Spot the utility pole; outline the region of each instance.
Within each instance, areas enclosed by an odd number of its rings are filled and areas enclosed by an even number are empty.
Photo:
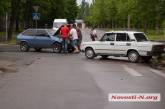
[[[8,39],[8,13],[6,11],[5,21],[6,19],[6,42]]]

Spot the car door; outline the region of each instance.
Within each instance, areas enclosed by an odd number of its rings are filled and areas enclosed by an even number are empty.
[[[103,54],[114,54],[114,48],[115,34],[113,33],[105,33],[103,37],[101,39],[97,45],[96,50],[96,52]]]
[[[34,38],[35,42],[35,47],[42,48],[47,48],[51,47],[53,41],[52,40],[50,36],[46,30],[37,30],[37,32]]]
[[[34,38],[35,32],[33,29],[29,29],[27,30],[22,33],[23,37],[22,37],[21,41],[26,41],[30,47],[33,47],[35,44]]]
[[[131,47],[132,43],[130,40],[130,38],[128,34],[126,33],[116,33],[115,49],[115,54],[118,55],[126,55],[128,49]]]

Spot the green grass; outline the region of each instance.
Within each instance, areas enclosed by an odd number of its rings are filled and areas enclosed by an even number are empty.
[[[161,34],[156,35],[158,34],[146,34],[149,39],[149,40],[158,41],[165,41],[165,35]]]
[[[2,37],[6,35],[5,32],[0,32],[0,37]]]
[[[148,30],[148,32],[146,34],[149,39],[149,40],[158,41],[165,41],[165,30],[163,31],[164,30],[160,30],[159,34],[158,32],[157,34],[155,30]]]
[[[16,37],[17,33],[14,33],[12,39],[9,41],[5,41],[0,43],[11,44],[16,44]],[[0,32],[0,37],[5,37],[6,33],[5,35],[5,32]]]
[[[7,44],[16,44],[16,38],[14,37],[9,41],[4,42]]]

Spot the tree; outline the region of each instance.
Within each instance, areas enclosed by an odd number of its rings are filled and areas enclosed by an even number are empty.
[[[0,0],[0,25],[1,23],[0,27],[0,31],[4,30],[4,23],[5,15],[8,11],[9,12],[10,3],[9,0]]]
[[[76,20],[75,19],[77,16],[78,11],[78,7],[76,1],[77,0],[66,0],[65,3],[65,12],[64,10],[65,14],[65,17],[70,21]]]
[[[91,25],[104,26],[114,28],[122,28],[120,27],[129,28],[143,28],[145,32],[149,29],[154,29],[155,27],[158,31],[160,29],[163,24],[163,22],[165,18],[165,1],[163,0],[95,0],[95,1],[90,7],[89,15],[85,18],[87,23]]]
[[[11,3],[11,13],[9,26],[8,35],[8,40],[11,40],[12,38],[13,31],[14,27],[14,23],[15,23],[17,16],[18,18],[18,13],[20,5],[19,6],[20,0],[12,0]]]
[[[80,19],[84,19],[89,13],[89,7],[90,9],[89,3],[84,0],[82,0],[82,2],[79,8],[80,8],[79,14],[78,17]]]
[[[3,22],[5,12],[8,11],[10,11],[10,21],[8,33],[8,40],[10,40],[12,39],[12,35],[14,31],[14,30],[19,31],[20,28],[26,28],[24,29],[31,28],[32,28],[34,24],[33,24],[34,22],[32,18],[32,14],[34,11],[33,6],[37,5],[40,7],[38,12],[41,14],[40,20],[38,22],[38,26],[41,28],[45,27],[45,24],[49,25],[49,27],[52,27],[53,20],[56,18],[66,18],[70,20],[74,20],[77,16],[78,11],[78,7],[76,3],[76,0],[1,0],[0,3],[0,22]],[[1,26],[0,28],[1,30]]]

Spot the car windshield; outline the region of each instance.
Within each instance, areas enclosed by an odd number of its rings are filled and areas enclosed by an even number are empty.
[[[148,41],[146,37],[143,33],[134,33],[134,35],[137,41],[139,42]]]

